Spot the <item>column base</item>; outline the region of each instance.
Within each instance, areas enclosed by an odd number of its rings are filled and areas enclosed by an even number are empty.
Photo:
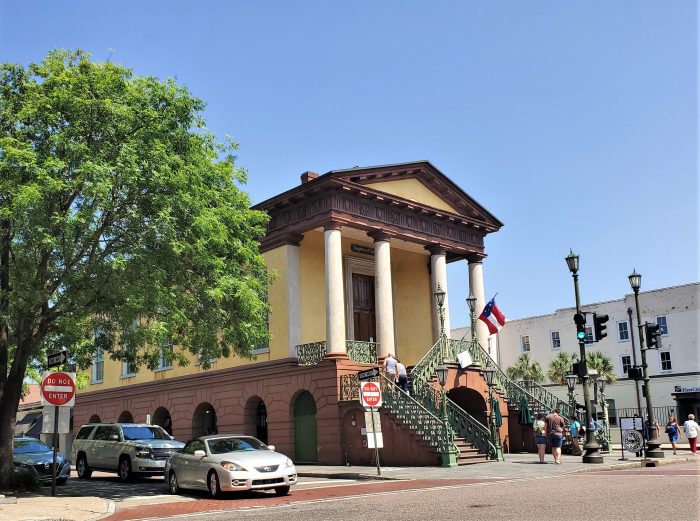
[[[348,360],[348,358],[347,353],[326,353],[326,354],[324,358],[328,359],[337,360]]]
[[[457,467],[457,453],[453,451],[449,451],[441,453],[442,459],[442,467]]]
[[[647,450],[645,454],[647,458],[662,459],[664,458],[664,452],[660,447],[660,443],[657,441],[653,442],[649,441],[647,445]]]
[[[585,463],[600,464],[604,463],[604,459],[600,452],[600,447],[595,441],[585,445],[584,448],[584,452],[582,458],[582,462]]]

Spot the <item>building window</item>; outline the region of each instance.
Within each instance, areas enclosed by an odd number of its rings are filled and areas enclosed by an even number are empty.
[[[100,383],[103,381],[104,373],[104,351],[102,347],[96,346],[93,357],[92,370],[92,383]]]
[[[131,362],[123,362],[122,365],[122,377],[127,378],[125,377],[130,377],[135,375],[135,364]]]
[[[525,335],[527,336],[521,336],[521,346],[522,352],[530,352],[530,345],[529,336]]]
[[[622,363],[622,371],[623,375],[627,375],[630,367],[631,367],[631,357],[627,355],[625,355],[621,357]]]
[[[661,371],[671,371],[672,369],[671,358],[671,353],[667,351],[663,351],[665,352],[660,352],[661,367]]]
[[[658,326],[659,324],[659,331],[661,335],[667,335],[668,333],[668,329],[667,320],[666,316],[660,316],[656,317],[656,322]]]
[[[158,370],[166,370],[172,368],[173,350],[173,345],[172,340],[168,339],[161,345],[159,361]]]
[[[560,335],[558,331],[551,331],[551,341],[552,349],[560,349],[561,347]]]
[[[590,326],[586,326],[585,329],[585,334],[584,341],[586,344],[590,344],[594,342],[593,332],[593,328]]]
[[[617,323],[618,327],[618,340],[621,341],[628,341],[629,339],[629,335],[628,324],[626,321],[622,321]]]

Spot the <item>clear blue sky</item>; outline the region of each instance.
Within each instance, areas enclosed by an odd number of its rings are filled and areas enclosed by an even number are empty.
[[[255,203],[296,185],[302,172],[428,159],[503,222],[505,228],[487,238],[484,270],[487,296],[500,292],[496,302],[509,319],[548,313],[574,304],[572,281],[563,259],[572,247],[581,256],[581,300],[588,303],[620,298],[630,291],[627,276],[634,268],[643,274],[643,291],[699,281],[698,188],[698,15],[695,1],[628,0],[577,2],[535,1],[276,1],[260,2],[223,1],[0,1],[0,61],[37,62],[52,48],[83,48],[102,61],[114,50],[112,60],[133,68],[137,74],[176,78],[209,105],[205,116],[211,129],[220,137],[230,133],[240,144],[239,162],[249,170],[248,192]],[[466,324],[467,266],[462,261],[448,268],[452,326]]]

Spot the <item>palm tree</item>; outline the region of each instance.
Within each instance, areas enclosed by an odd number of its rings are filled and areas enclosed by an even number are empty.
[[[547,374],[548,378],[554,383],[558,383],[562,385],[566,384],[566,374],[572,371],[572,364],[578,361],[578,355],[575,353],[559,352],[557,356],[550,363]]]
[[[515,364],[507,369],[507,376],[513,380],[528,380],[539,383],[543,381],[544,377],[540,363],[533,361],[528,353],[523,353],[518,358]]]
[[[610,358],[605,354],[599,351],[587,353],[586,359],[587,367],[589,371],[593,369],[597,370],[598,374],[604,377],[608,383],[615,383],[616,379],[616,375],[614,371],[614,366]]]

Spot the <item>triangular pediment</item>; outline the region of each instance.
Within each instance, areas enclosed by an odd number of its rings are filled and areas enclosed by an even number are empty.
[[[428,161],[415,162],[371,167],[356,167],[351,169],[328,172],[334,178],[362,185],[370,189],[379,191],[432,208],[452,213],[482,222],[489,228],[497,229],[502,227],[502,223]]]

